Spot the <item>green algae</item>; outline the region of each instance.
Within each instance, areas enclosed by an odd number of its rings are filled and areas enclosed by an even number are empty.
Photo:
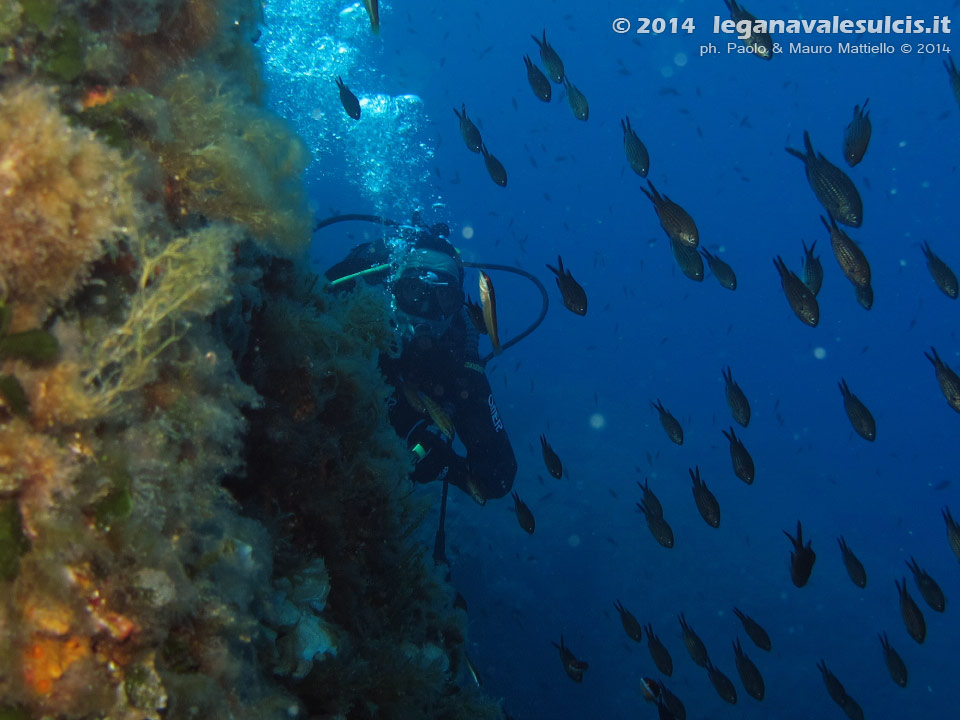
[[[11,375],[0,375],[0,395],[11,412],[17,415],[26,416],[29,411],[29,404],[24,390],[22,386],[15,376]]]
[[[53,26],[59,4],[58,0],[22,0],[21,4],[24,19],[33,24],[43,33],[48,33]]]
[[[0,707],[0,720],[31,720],[31,714],[25,709],[21,707]]]
[[[84,71],[84,44],[82,40],[82,30],[78,22],[72,18],[61,24],[57,32],[50,40],[44,49],[45,59],[41,65],[42,69],[57,79],[64,82],[72,82]]]
[[[55,359],[59,351],[59,344],[54,336],[45,330],[34,329],[8,335],[0,339],[0,358],[5,359],[10,358],[21,359],[33,363],[45,363]]]
[[[0,0],[0,46],[6,45],[15,39],[20,30],[20,26],[22,13],[22,6],[15,0]]]
[[[6,335],[9,329],[12,319],[12,308],[3,301],[0,305],[0,338]]]
[[[100,468],[105,471],[110,484],[110,491],[94,506],[94,515],[97,527],[102,530],[106,530],[116,523],[125,519],[129,516],[133,508],[133,501],[131,493],[132,483],[132,476],[123,463],[117,457],[103,457]]]
[[[22,530],[22,521],[18,504],[15,500],[0,502],[0,580],[5,581],[13,580],[18,574],[20,562],[20,557],[30,549],[30,545]]]

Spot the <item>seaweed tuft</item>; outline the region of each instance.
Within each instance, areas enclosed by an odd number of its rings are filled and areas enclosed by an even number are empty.
[[[0,89],[0,248],[0,283],[7,291],[6,299],[18,306],[18,320],[31,327],[43,319],[47,305],[64,301],[80,286],[93,262],[115,243],[118,235],[135,227],[141,214],[130,178],[133,171],[120,154],[97,139],[90,131],[73,127],[59,110],[53,91],[39,85],[17,82]]]

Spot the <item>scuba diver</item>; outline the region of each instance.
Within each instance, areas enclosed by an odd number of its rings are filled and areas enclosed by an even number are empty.
[[[351,287],[359,277],[372,284],[386,284],[392,292],[400,347],[397,356],[380,355],[380,369],[395,392],[388,402],[391,423],[410,448],[415,465],[411,478],[418,483],[444,481],[444,506],[448,482],[467,493],[479,503],[504,496],[511,490],[517,470],[517,462],[484,370],[487,358],[480,358],[478,350],[479,332],[467,312],[463,293],[464,265],[456,248],[447,240],[449,229],[443,222],[427,228],[416,217],[411,227],[374,216],[350,215],[331,218],[318,224],[318,228],[342,219],[367,220],[401,228],[401,237],[407,237],[407,244],[393,263],[387,242],[380,240],[355,247],[346,258],[324,273],[332,286]],[[463,457],[453,446],[454,428],[467,453]],[[539,321],[515,341],[529,333]]]

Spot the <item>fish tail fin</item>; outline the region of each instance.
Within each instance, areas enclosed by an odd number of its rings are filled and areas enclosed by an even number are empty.
[[[655,187],[652,182],[648,178],[648,185],[650,189],[650,193],[647,193],[648,197],[657,205],[662,199],[660,194]]]
[[[371,29],[374,35],[379,34],[379,13],[378,0],[364,0],[364,4],[369,16],[371,24]]]
[[[804,133],[804,145],[807,156],[811,157],[815,157],[815,153],[810,139],[809,132],[805,130]]]
[[[785,150],[790,154],[796,157],[802,161],[806,162],[808,156],[794,148],[786,147]]]

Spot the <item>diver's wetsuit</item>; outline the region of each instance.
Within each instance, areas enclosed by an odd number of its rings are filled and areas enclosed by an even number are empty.
[[[478,353],[478,334],[465,309],[461,308],[441,338],[418,336],[407,342],[398,358],[381,355],[380,367],[388,383],[395,388],[389,413],[394,428],[412,450],[418,443],[426,454],[417,463],[412,476],[415,481],[424,483],[444,479],[463,490],[484,500],[502,497],[510,491],[517,471],[517,463]],[[408,392],[416,398],[416,391],[422,392],[434,401],[447,413],[467,453],[466,457],[459,455],[429,416],[413,407],[407,397]],[[327,271],[326,276],[332,280],[371,266],[378,253],[375,248],[360,246],[344,261]]]
[[[396,388],[390,419],[399,434],[407,439],[409,447],[420,444],[427,453],[416,465],[412,478],[418,482],[428,482],[443,478],[467,492],[476,492],[484,499],[500,498],[510,492],[517,469],[516,460],[478,354],[478,335],[465,310],[461,309],[442,338],[417,337],[410,341],[399,358],[382,357],[380,365],[388,382]],[[419,389],[440,405],[450,418],[467,453],[466,458],[458,455],[429,417],[412,406],[403,390],[404,383]]]

